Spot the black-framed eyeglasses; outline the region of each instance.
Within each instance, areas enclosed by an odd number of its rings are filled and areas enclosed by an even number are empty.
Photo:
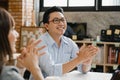
[[[59,24],[61,20],[63,23],[67,21],[66,20],[65,18],[58,19],[60,18],[55,18],[52,20],[48,22],[53,22],[55,24]]]

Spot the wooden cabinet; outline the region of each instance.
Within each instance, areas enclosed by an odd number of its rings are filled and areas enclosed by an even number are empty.
[[[75,41],[78,45],[79,47],[83,45],[81,44],[87,44],[87,45],[91,44],[99,47],[99,49],[98,53],[93,60],[92,67],[91,71],[102,72],[111,73],[116,69],[119,64],[118,64],[120,60],[119,61],[120,57],[119,58],[120,54],[120,43],[114,42],[103,42],[89,41]]]

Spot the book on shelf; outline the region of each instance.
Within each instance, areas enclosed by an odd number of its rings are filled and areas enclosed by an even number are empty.
[[[110,46],[109,45],[108,52],[108,63],[115,64],[116,64],[120,63],[120,47]]]
[[[120,49],[119,47],[118,58],[118,64],[120,64]]]
[[[115,50],[115,63],[117,64],[118,63],[119,53],[119,47],[116,47]]]

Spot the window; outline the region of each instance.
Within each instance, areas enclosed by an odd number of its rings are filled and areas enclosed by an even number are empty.
[[[45,10],[49,7],[54,6],[59,6],[63,8],[65,12],[66,11],[120,11],[120,0],[40,0],[40,4],[41,2],[40,7],[40,11],[44,11]]]
[[[67,0],[42,0],[44,1],[43,4],[44,2],[44,7],[59,6],[64,7],[68,6],[67,5]]]
[[[69,0],[69,5],[70,7],[74,7],[77,6],[75,7],[82,6],[95,6],[94,3],[95,5],[94,0]]]
[[[70,6],[68,7],[73,7],[78,6],[76,7],[81,6],[94,6],[94,0],[44,0],[44,7],[58,6],[65,7]]]
[[[101,0],[97,2],[101,3],[99,5],[99,10],[102,11],[120,11],[120,0]]]
[[[85,10],[89,11],[93,10],[91,11],[95,10],[95,1],[97,0],[40,0],[40,4],[41,2],[40,7],[40,11],[44,11],[45,10],[49,7],[54,6],[58,6],[62,7],[65,11],[87,11]]]
[[[102,2],[102,6],[120,6],[120,0],[103,0]]]

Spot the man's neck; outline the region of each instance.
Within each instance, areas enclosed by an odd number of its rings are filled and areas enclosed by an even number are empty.
[[[50,34],[53,39],[57,44],[60,48],[61,38],[63,36],[53,35],[52,35]]]

